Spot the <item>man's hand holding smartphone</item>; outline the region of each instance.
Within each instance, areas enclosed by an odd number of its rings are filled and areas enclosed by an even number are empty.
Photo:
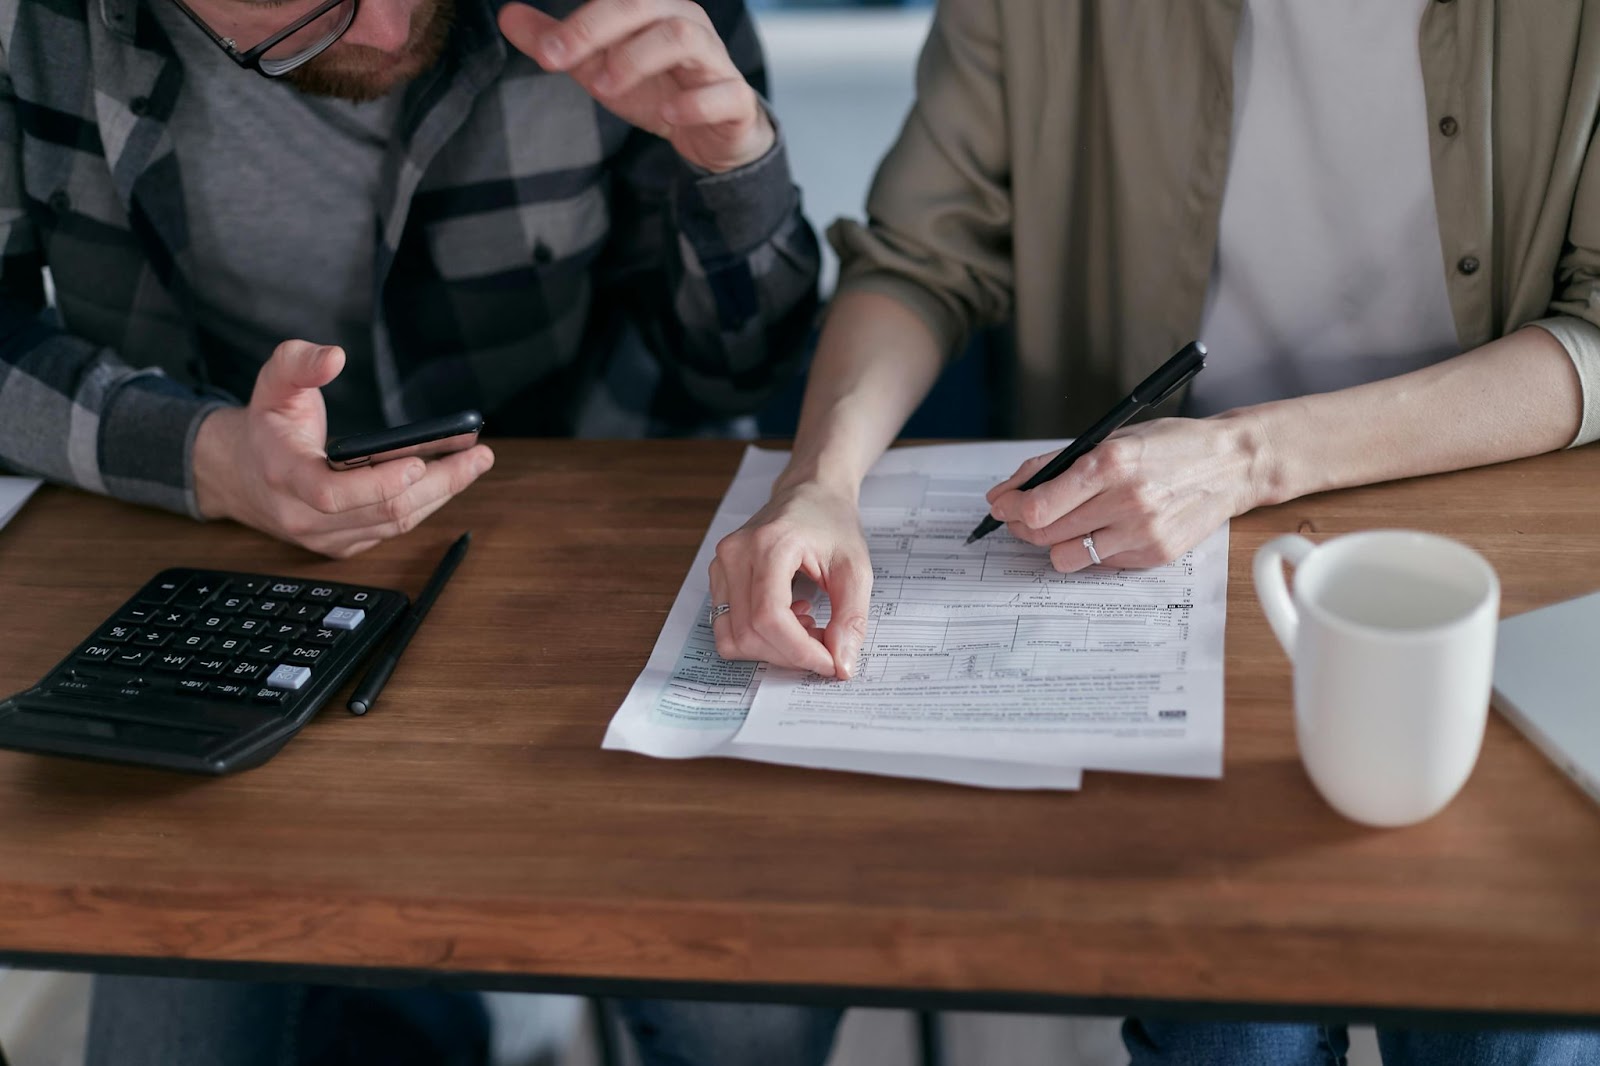
[[[193,449],[196,499],[202,515],[209,518],[229,518],[322,554],[343,559],[411,529],[493,466],[492,450],[481,444],[429,461],[415,455],[343,471],[330,469],[326,451],[326,410],[319,389],[333,380],[344,367],[344,351],[299,340],[281,343],[259,373],[248,407],[219,409],[202,421]]]

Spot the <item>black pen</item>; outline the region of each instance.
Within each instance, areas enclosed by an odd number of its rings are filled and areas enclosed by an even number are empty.
[[[1190,380],[1204,367],[1208,349],[1196,340],[1188,344],[1142,382],[1123,400],[1020,486],[1020,491],[1030,490],[1058,476],[1141,410],[1158,405]],[[991,515],[986,515],[966,540],[969,545],[999,528],[1003,524]]]
[[[381,654],[360,682],[347,705],[353,714],[365,714],[373,704],[398,663],[408,644],[439,594],[466,553],[471,541],[471,531],[460,536],[446,552],[420,595]]]

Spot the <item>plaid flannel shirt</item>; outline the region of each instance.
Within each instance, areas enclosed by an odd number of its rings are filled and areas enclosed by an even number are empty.
[[[441,64],[407,88],[399,132],[387,151],[378,204],[372,338],[384,414],[390,424],[475,406],[499,432],[539,435],[688,431],[709,417],[753,411],[796,361],[815,312],[819,247],[801,212],[781,142],[765,158],[727,175],[697,173],[666,143],[605,112],[566,76],[548,74],[502,41],[489,0],[458,0],[457,23]],[[204,269],[187,247],[183,183],[166,123],[181,92],[194,91],[169,41],[142,0],[0,0],[0,465],[128,499],[195,514],[189,453],[200,422],[213,407],[238,400],[208,386],[206,352],[217,344],[193,323],[187,278]],[[759,92],[765,88],[760,46],[741,0],[701,0],[739,68]],[[44,267],[54,280],[56,316],[45,314]],[[535,0],[558,16],[576,7],[574,0]]]

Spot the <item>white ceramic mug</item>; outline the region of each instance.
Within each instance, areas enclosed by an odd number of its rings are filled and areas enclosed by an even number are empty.
[[[1293,663],[1297,738],[1302,759],[1313,784],[1334,808],[1352,820],[1380,827],[1419,823],[1441,810],[1467,781],[1481,746],[1489,700],[1499,606],[1499,584],[1494,570],[1480,554],[1452,540],[1428,533],[1395,530],[1352,533],[1318,545],[1299,535],[1280,536],[1259,548],[1252,569],[1258,598],[1275,635]],[[1283,561],[1295,565],[1292,598],[1285,580]]]

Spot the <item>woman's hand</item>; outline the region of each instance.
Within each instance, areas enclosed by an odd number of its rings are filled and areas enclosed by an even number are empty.
[[[1260,486],[1264,447],[1252,416],[1232,413],[1206,419],[1162,419],[1122,429],[1086,454],[1061,475],[1025,493],[1016,488],[1053,457],[1053,453],[1027,460],[1010,479],[987,492],[992,512],[1018,539],[1049,549],[1052,565],[1061,572],[1079,571],[1093,563],[1083,539],[1090,535],[1103,564],[1127,568],[1151,567],[1170,562],[1192,548],[1224,522],[1257,506],[1264,499]]]
[[[779,486],[768,503],[741,528],[723,539],[710,566],[711,603],[731,607],[712,622],[719,654],[729,660],[763,660],[779,666],[807,669],[823,676],[852,677],[866,632],[872,580],[872,570],[854,493],[805,480],[791,487]],[[831,617],[825,631],[817,626],[810,601],[792,599],[792,584],[797,571],[807,574],[831,599]]]

